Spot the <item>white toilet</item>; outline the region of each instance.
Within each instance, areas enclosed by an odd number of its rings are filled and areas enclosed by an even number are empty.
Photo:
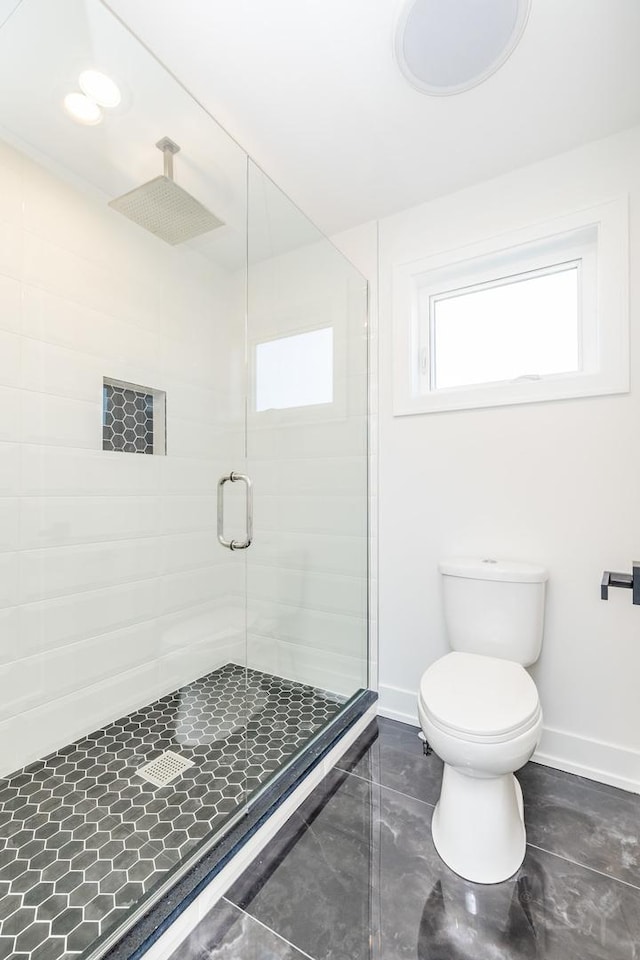
[[[545,584],[548,574],[541,565],[478,559],[458,559],[441,561],[445,622],[451,651],[431,665],[421,678],[418,708],[420,722],[427,741],[444,763],[442,790],[432,819],[432,836],[439,855],[450,868],[465,879],[481,883],[498,883],[512,876],[523,863],[526,841],[521,787],[512,773],[528,762],[541,738],[542,714],[536,686],[524,667],[538,660],[543,634]]]

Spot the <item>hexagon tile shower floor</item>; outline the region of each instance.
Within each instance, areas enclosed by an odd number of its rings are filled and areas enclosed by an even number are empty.
[[[341,699],[321,690],[229,664],[0,781],[0,960],[51,960],[79,955],[122,919],[132,905],[144,899],[170,870],[206,836],[218,829],[245,799],[341,709]],[[193,763],[167,786],[157,787],[137,776],[139,769],[166,749],[175,751]]]

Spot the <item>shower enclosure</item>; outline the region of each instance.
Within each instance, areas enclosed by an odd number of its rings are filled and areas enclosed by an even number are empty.
[[[99,0],[13,0],[0,6],[0,294],[0,958],[100,957],[266,794],[275,798],[318,741],[368,695],[367,285],[359,274]],[[109,203],[158,177],[162,162],[156,143],[181,145],[172,155],[174,185],[147,192],[125,211]],[[66,100],[68,94],[83,94],[87,70],[97,70],[114,80],[120,97]],[[194,233],[192,202],[209,213]],[[79,104],[92,122],[79,122],[70,111]],[[188,200],[173,205],[180,187]]]

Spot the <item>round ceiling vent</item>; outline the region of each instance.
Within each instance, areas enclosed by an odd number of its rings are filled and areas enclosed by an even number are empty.
[[[531,0],[408,0],[403,8],[396,31],[395,50],[397,61],[407,80],[416,88],[425,93],[438,96],[460,93],[481,83],[494,73],[508,58],[521,38],[528,18]]]

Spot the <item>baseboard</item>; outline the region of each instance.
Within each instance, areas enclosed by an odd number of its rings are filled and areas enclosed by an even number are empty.
[[[415,726],[419,725],[417,713],[417,692],[388,685],[380,684],[379,688],[378,711],[379,715]]]
[[[636,793],[640,793],[640,753],[614,744],[585,738],[567,732],[544,727],[540,745],[533,758],[535,762]]]
[[[534,755],[533,760],[544,765],[636,793],[640,793],[640,753],[613,744],[590,739],[554,729],[545,727],[539,748]],[[417,715],[417,692],[388,685],[381,684],[379,690],[378,713],[382,716],[416,726],[419,722]]]
[[[258,829],[251,838],[225,865],[192,902],[154,943],[143,954],[145,960],[167,960],[238,878],[314,789],[331,770],[346,751],[366,729],[376,715],[376,706],[374,704],[346,730],[335,744]]]

